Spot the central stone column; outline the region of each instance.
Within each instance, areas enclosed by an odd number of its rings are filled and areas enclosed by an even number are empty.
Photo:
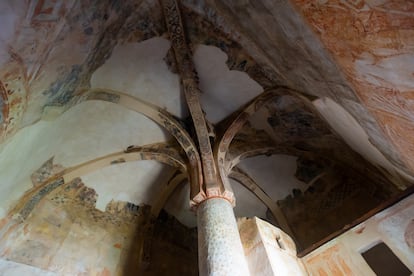
[[[229,201],[223,198],[209,198],[200,204],[197,209],[198,231],[198,239],[199,271],[201,276],[246,276],[250,275],[247,264],[232,206]]]
[[[249,272],[233,211],[234,194],[227,180],[227,173],[224,168],[224,158],[221,159],[213,153],[213,145],[216,153],[220,144],[211,145],[212,132],[207,121],[199,99],[201,92],[198,86],[198,77],[193,62],[191,48],[187,42],[180,11],[178,0],[160,0],[166,24],[174,53],[176,67],[180,75],[183,91],[193,123],[198,144],[185,141],[182,145],[186,151],[189,162],[190,181],[191,186],[190,195],[191,205],[197,208],[198,220],[199,270],[201,276],[248,276]],[[220,138],[230,142],[229,137],[235,133]],[[184,137],[176,137],[179,142]]]

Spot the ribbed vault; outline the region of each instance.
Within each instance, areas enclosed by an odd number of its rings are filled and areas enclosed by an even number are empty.
[[[409,99],[402,105],[400,92],[411,88],[412,81],[406,83],[389,95],[383,90],[395,82],[390,75],[383,78],[379,69],[374,71],[382,91],[392,104],[385,104],[381,95],[370,100],[367,90],[372,88],[374,78],[364,71],[364,56],[359,56],[358,70],[351,70],[347,59],[332,44],[333,30],[310,15],[311,5],[300,6],[299,2],[203,1],[88,1],[18,1],[1,4],[9,14],[4,26],[10,30],[0,37],[0,104],[1,114],[0,195],[0,254],[14,261],[42,267],[39,260],[29,261],[20,256],[18,250],[31,250],[22,243],[14,251],[10,249],[10,240],[20,240],[12,230],[24,232],[54,208],[64,217],[74,218],[66,224],[76,223],[76,212],[80,213],[79,221],[100,233],[108,226],[112,234],[104,237],[107,243],[120,244],[121,234],[132,244],[134,227],[141,226],[143,236],[153,237],[159,221],[171,215],[190,228],[196,225],[194,211],[200,203],[211,197],[225,198],[235,206],[236,216],[256,215],[277,225],[292,237],[302,251],[351,225],[370,210],[395,197],[412,184],[412,145],[400,133],[402,120],[408,123],[407,133],[411,133],[411,115]],[[124,262],[129,251],[139,252],[132,263],[150,265],[152,238],[144,241],[137,238],[136,247],[121,249]],[[27,240],[37,240],[39,231],[32,231]],[[326,8],[314,12],[318,15],[329,13]],[[412,59],[412,51],[406,50],[407,59]],[[373,102],[382,102],[383,106],[376,108]],[[120,272],[122,264],[112,265]],[[377,7],[374,12],[388,13]]]

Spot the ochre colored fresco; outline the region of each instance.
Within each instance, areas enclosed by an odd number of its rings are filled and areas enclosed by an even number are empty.
[[[0,135],[0,141],[4,141],[22,127],[32,124],[40,118],[42,109],[46,104],[66,104],[78,90],[89,86],[90,77],[94,70],[103,64],[118,41],[141,41],[162,33],[163,25],[159,19],[161,12],[156,3],[143,5],[138,10],[137,7],[144,1],[124,1],[122,5],[99,1],[47,1],[35,0],[16,2],[12,4],[4,3],[10,10],[4,11],[13,18],[12,23],[6,21],[2,22],[5,31],[12,33],[6,43],[0,45],[1,50],[5,52],[5,58],[0,65],[0,104],[2,129]],[[151,10],[152,16],[148,16]]]
[[[330,275],[341,276],[345,276],[356,275],[352,271],[347,263],[343,258],[343,253],[341,252],[340,245],[335,245],[315,256],[305,260],[305,265],[310,272],[317,271],[317,275],[321,276]]]
[[[414,102],[413,98],[414,88],[413,81],[414,65],[414,50],[412,46],[414,42],[414,4],[409,1],[401,1],[391,0],[378,2],[366,0],[353,1],[345,0],[322,1],[298,0],[293,0],[299,10],[337,62],[354,88],[359,98],[380,124],[382,130],[399,152],[408,168],[414,169],[414,144],[412,140],[414,133]]]
[[[107,207],[105,212],[95,209],[97,195],[94,190],[85,186],[79,178],[69,183],[61,186],[44,196],[25,220],[7,218],[2,220],[0,230],[1,235],[0,244],[0,256],[14,262],[29,265],[60,274],[84,275],[130,275],[142,272],[145,267],[141,264],[144,239],[154,239],[158,247],[153,249],[151,242],[147,250],[151,251],[150,267],[145,270],[150,276],[159,272],[164,273],[165,267],[158,267],[160,262],[165,263],[182,263],[181,259],[184,256],[193,262],[193,266],[186,264],[182,269],[173,270],[184,273],[196,272],[195,232],[177,224],[173,219],[168,217],[159,222],[155,221],[156,227],[164,227],[169,229],[175,235],[181,235],[185,237],[187,232],[192,234],[175,242],[181,244],[185,249],[177,248],[171,242],[171,238],[161,238],[162,231],[148,232],[150,220],[149,206],[138,206],[125,202],[111,202]],[[162,254],[162,258],[157,258],[160,254],[158,250],[159,245],[163,247],[166,252]],[[176,256],[170,252],[175,250],[182,251]],[[165,223],[172,224],[167,227]]]
[[[414,267],[414,255],[411,247],[409,243],[410,235],[412,240],[412,231],[414,223],[412,219],[414,211],[414,196],[412,194],[394,205],[378,213],[360,224],[336,237],[303,257],[302,259],[310,275],[376,275],[362,254],[376,245],[383,243],[390,249],[407,268],[413,271]],[[388,265],[394,268],[391,261]]]
[[[414,24],[413,19],[414,4],[395,1],[377,3],[367,0],[293,1],[337,62],[348,81],[344,80],[323,49],[315,50],[320,56],[311,52],[320,45],[303,39],[308,27],[295,12],[287,13],[295,19],[278,19],[285,3],[274,3],[246,1],[236,6],[231,0],[207,1],[232,23],[216,22],[221,19],[215,12],[191,10],[191,5],[181,10],[180,1],[162,0],[161,5],[151,1],[65,1],[27,1],[20,7],[22,11],[6,50],[8,59],[0,65],[0,143],[20,129],[35,123],[48,108],[63,111],[85,100],[104,101],[117,104],[152,119],[176,139],[178,143],[130,146],[113,160],[101,155],[80,165],[66,169],[52,164],[53,157],[30,176],[34,187],[21,197],[6,219],[0,220],[0,257],[19,263],[62,274],[93,274],[97,275],[138,274],[143,270],[155,276],[171,270],[178,275],[197,275],[194,231],[181,225],[164,213],[156,220],[148,206],[138,206],[128,202],[111,201],[103,212],[95,208],[97,193],[83,184],[77,169],[98,170],[99,161],[113,165],[128,161],[127,157],[141,155],[137,160],[157,160],[177,167],[190,177],[190,198],[194,207],[208,197],[223,197],[234,203],[234,193],[227,178],[231,170],[241,159],[255,155],[288,154],[298,158],[297,177],[310,189],[292,190],[293,195],[280,204],[287,217],[285,224],[278,214],[280,227],[293,228],[297,240],[308,246],[336,231],[398,192],[391,176],[356,153],[323,121],[311,102],[318,98],[331,97],[341,104],[350,99],[358,106],[357,117],[367,110],[379,122],[380,129],[392,143],[380,143],[380,150],[394,152],[394,146],[403,158],[403,165],[398,156],[392,160],[399,169],[414,168],[414,103],[412,77]],[[172,48],[167,57],[170,69],[179,73],[186,100],[178,101],[191,111],[189,117],[177,119],[166,111],[164,106],[145,104],[129,95],[103,88],[89,89],[92,74],[105,63],[119,44],[127,42],[132,44],[154,36],[168,37]],[[276,97],[257,98],[240,113],[227,114],[223,121],[215,125],[207,120],[206,107],[201,105],[200,84],[193,61],[193,44],[200,42],[217,46],[229,54],[228,67],[246,72],[264,87],[282,87],[284,92]],[[320,275],[352,275],[352,270],[337,248],[333,247],[310,261]],[[261,120],[266,130],[256,129],[244,137],[243,126],[258,110],[264,104]],[[157,215],[175,189],[170,188],[158,193]],[[275,198],[259,196],[262,201],[272,202],[268,206],[275,206]],[[256,134],[261,131],[271,138],[261,141]],[[61,144],[68,151],[79,145]],[[329,264],[322,268],[321,259],[329,260]],[[273,213],[282,213],[277,206],[272,209]],[[121,147],[123,137],[114,143]],[[372,133],[379,133],[373,123]],[[237,151],[232,159],[230,149]],[[233,139],[240,142],[230,147]],[[23,161],[16,160],[15,169]],[[164,97],[155,89],[153,93]]]

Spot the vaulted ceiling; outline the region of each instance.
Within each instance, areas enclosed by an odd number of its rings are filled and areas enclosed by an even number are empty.
[[[336,0],[322,1],[250,1],[214,0],[198,1],[182,0],[180,4],[182,18],[199,80],[201,106],[209,123],[212,140],[224,133],[233,120],[253,104],[257,106],[247,113],[246,122],[238,131],[227,151],[226,164],[237,201],[235,211],[238,216],[259,216],[272,220],[273,211],[281,209],[296,237],[305,247],[331,233],[409,186],[414,175],[414,116],[413,112],[414,72],[414,4],[407,1]],[[0,106],[1,112],[0,195],[0,217],[6,216],[26,191],[31,191],[55,175],[64,175],[67,182],[78,177],[97,194],[96,209],[105,210],[110,202],[121,201],[163,207],[188,226],[195,226],[195,218],[189,206],[190,185],[179,185],[186,177],[186,155],[175,140],[176,136],[165,122],[177,122],[176,126],[193,136],[195,131],[180,85],[180,80],[161,6],[157,1],[39,1],[1,1],[0,6]],[[321,215],[328,219],[324,229],[304,236],[309,227],[316,227]],[[37,193],[29,192],[21,200],[29,200]],[[170,190],[167,184],[176,182],[178,188]],[[362,206],[351,211],[345,211],[351,205]],[[312,216],[306,215],[310,208],[315,211]],[[165,119],[160,126],[159,116]]]

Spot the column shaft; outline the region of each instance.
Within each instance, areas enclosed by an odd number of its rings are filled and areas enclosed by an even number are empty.
[[[245,257],[232,206],[226,199],[220,198],[210,198],[200,204],[197,209],[198,231],[198,239],[199,271],[201,276],[246,276],[250,275]]]

